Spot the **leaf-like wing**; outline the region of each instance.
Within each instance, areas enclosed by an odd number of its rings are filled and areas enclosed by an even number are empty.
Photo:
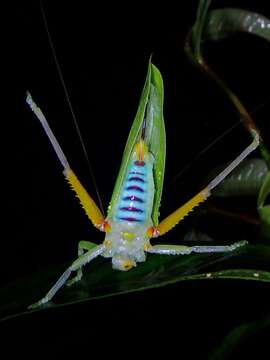
[[[152,64],[150,59],[149,63],[147,75],[136,116],[131,128],[125,148],[119,172],[113,192],[110,204],[108,210],[108,219],[112,216],[114,211],[114,207],[118,202],[119,198],[121,195],[121,189],[135,144],[139,141],[142,133],[142,127],[144,127],[144,135],[149,151],[154,155],[154,163],[153,172],[155,187],[155,193],[152,214],[152,219],[155,226],[158,222],[159,209],[161,198],[163,185],[166,151],[166,142],[164,121],[163,114],[163,83],[161,75],[158,69]]]

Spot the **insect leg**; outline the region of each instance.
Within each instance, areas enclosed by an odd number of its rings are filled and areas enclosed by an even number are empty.
[[[74,261],[71,265],[61,276],[58,280],[49,291],[42,299],[28,307],[30,309],[34,309],[49,302],[60,288],[64,285],[73,271],[76,271],[80,269],[86,264],[95,258],[103,253],[106,247],[102,244],[95,247],[90,250],[80,257]]]
[[[254,131],[254,139],[252,143],[233,161],[201,191],[185,204],[179,208],[158,224],[157,228],[149,228],[147,231],[149,237],[156,237],[164,234],[173,228],[180,221],[191,211],[202,202],[206,200],[211,194],[211,191],[242,162],[248,155],[258,147],[259,143],[259,135]]]
[[[64,154],[48,123],[44,115],[39,107],[35,103],[32,98],[30,93],[28,91],[26,101],[29,106],[36,116],[40,122],[54,149],[56,154],[64,169],[63,172],[66,179],[76,194],[79,199],[81,206],[85,210],[86,214],[93,224],[94,226],[103,231],[107,231],[108,225],[105,220],[100,210],[94,201],[80,182],[75,174],[70,167],[65,155]]]
[[[245,241],[240,241],[234,243],[230,245],[218,246],[192,246],[192,247],[181,245],[155,245],[150,247],[147,251],[147,252],[156,254],[169,255],[187,255],[193,252],[198,253],[207,253],[228,252],[233,251],[242,246],[246,245],[249,242]]]
[[[94,243],[87,241],[80,241],[78,245],[78,258],[82,257],[84,253],[84,250],[88,251],[93,249],[96,248],[97,245]],[[69,279],[66,283],[67,286],[70,286],[77,282],[81,280],[83,274],[82,272],[82,268],[79,268],[75,277],[70,280]]]

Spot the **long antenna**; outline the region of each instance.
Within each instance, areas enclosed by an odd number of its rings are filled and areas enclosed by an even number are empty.
[[[183,174],[187,172],[194,162],[199,160],[205,153],[217,143],[225,136],[230,133],[233,129],[240,125],[241,121],[240,119],[239,121],[234,124],[229,128],[227,129],[220,135],[216,138],[209,144],[205,147],[197,154],[193,157],[193,159],[186,164],[174,177],[171,181],[171,183],[173,183],[177,181]]]
[[[178,172],[170,182],[170,184],[175,183],[183,174],[187,172],[192,165],[197,161],[208,151],[225,136],[228,134],[242,123],[242,120],[240,119],[230,127],[227,129],[208,145],[202,149],[199,153],[194,156],[192,160],[185,164],[183,168]],[[270,97],[270,96],[267,96],[265,100],[261,102],[251,111],[250,112],[251,116],[259,112],[263,107],[269,103]]]
[[[89,158],[86,149],[83,138],[81,132],[79,128],[78,122],[75,115],[70,99],[61,69],[56,53],[55,49],[49,29],[44,9],[43,5],[42,0],[40,0],[40,7],[45,28],[48,38],[49,42],[57,69],[60,79],[65,95],[73,120],[82,148],[84,155],[88,168],[95,190],[98,200],[99,206],[101,210],[103,215],[105,214],[104,209],[95,178],[93,172]]]

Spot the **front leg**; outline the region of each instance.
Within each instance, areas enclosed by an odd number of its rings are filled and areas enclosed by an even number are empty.
[[[229,252],[233,251],[240,247],[246,245],[248,242],[244,240],[242,241],[236,242],[230,245],[218,246],[192,246],[192,247],[181,245],[156,245],[152,246],[147,249],[147,252],[155,254],[168,255],[188,255],[193,252],[198,253],[210,253]]]
[[[30,309],[34,309],[39,307],[45,304],[50,301],[59,289],[66,283],[72,272],[76,271],[80,269],[86,264],[95,258],[103,253],[105,249],[105,245],[102,244],[95,247],[90,250],[83,255],[81,256],[72,263],[53,286],[43,298],[37,302],[33,304],[28,307]]]

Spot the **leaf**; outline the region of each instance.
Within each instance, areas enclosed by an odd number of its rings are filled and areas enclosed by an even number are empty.
[[[245,127],[249,132],[252,137],[260,132],[251,116],[243,104],[240,100],[223,80],[212,70],[203,57],[202,52],[202,44],[204,40],[219,40],[240,31],[250,33],[261,37],[268,40],[270,39],[269,19],[259,14],[236,8],[227,8],[215,10],[208,12],[211,0],[200,0],[198,7],[196,20],[187,38],[185,49],[186,53],[191,61],[210,77],[224,91],[239,113]],[[260,136],[260,144],[259,148],[263,158],[266,162],[269,169],[270,165],[270,154],[264,143],[261,134]]]
[[[149,150],[153,155],[155,159],[155,164],[153,169],[153,173],[155,184],[155,195],[153,204],[152,217],[154,225],[158,224],[159,209],[163,185],[166,151],[166,141],[165,128],[163,114],[163,100],[164,96],[163,83],[161,75],[158,69],[152,64],[150,58],[147,75],[140,100],[136,116],[131,128],[125,148],[119,172],[108,211],[108,217],[113,217],[114,207],[117,203],[121,192],[121,187],[123,183],[129,162],[135,145],[139,140],[141,133],[144,119],[146,119],[145,126],[145,139],[148,146]]]
[[[243,161],[224,181],[213,190],[213,195],[219,197],[244,196],[258,196],[261,187],[263,183],[268,170],[267,169],[267,165],[264,160],[257,158],[248,158]],[[218,173],[217,168],[214,173]]]
[[[199,61],[201,57],[201,39],[203,31],[204,24],[206,20],[208,9],[212,1],[213,0],[200,0],[198,6],[195,24],[193,26],[191,33],[192,49],[195,59]]]
[[[270,205],[265,203],[270,193],[270,172],[268,172],[261,187],[258,198],[257,206],[261,221],[264,229],[262,230],[269,234],[270,228]]]
[[[196,17],[196,20],[192,28],[192,44],[193,54],[197,61],[201,59],[201,49],[202,41],[206,40],[217,41],[221,40],[238,32],[247,32],[265,39],[269,41],[270,39],[270,20],[261,14],[238,8],[227,8],[217,9],[209,11],[212,0],[200,0],[198,6]]]
[[[262,319],[255,321],[243,324],[235,328],[227,335],[224,338],[218,345],[210,357],[209,360],[231,359],[235,351],[240,345],[244,345],[253,338],[252,337],[267,328],[270,329],[270,315],[268,314]]]
[[[164,286],[186,280],[197,280],[202,279],[206,280],[218,278],[250,280],[270,282],[270,246],[256,245],[257,246],[248,245],[230,253],[202,254],[193,254],[186,256],[173,256],[149,255],[147,261],[140,264],[135,268],[127,272],[113,271],[110,260],[101,258],[95,260],[85,267],[82,281],[70,287],[64,287],[54,296],[54,303],[50,303],[42,308],[33,311],[38,311],[50,307],[55,307],[99,299],[112,296]],[[44,295],[67,266],[67,264],[47,269],[26,279],[21,279],[0,290],[0,318],[6,319],[24,314],[28,314],[32,312],[27,310],[27,306],[33,303]]]
[[[260,37],[270,42],[270,20],[264,16],[260,14],[242,9],[236,8],[224,8],[210,11],[208,15],[204,18],[205,22],[201,25],[203,28],[202,35],[198,41],[209,40],[216,41],[221,40],[238,32],[243,32],[252,34]],[[212,76],[219,84],[227,94],[238,110],[243,120],[246,127],[252,136],[252,130],[259,132],[252,118],[243,105],[239,100],[221,79],[219,79],[213,72]],[[270,154],[268,149],[265,145],[261,137],[260,149],[261,153],[269,168],[270,164]],[[209,68],[209,73],[211,72]]]
[[[270,41],[270,20],[264,16],[260,14],[242,9],[236,8],[224,8],[210,11],[206,20],[204,29],[203,34],[204,39],[216,41],[223,39],[236,33],[237,32],[243,32],[250,33]]]

